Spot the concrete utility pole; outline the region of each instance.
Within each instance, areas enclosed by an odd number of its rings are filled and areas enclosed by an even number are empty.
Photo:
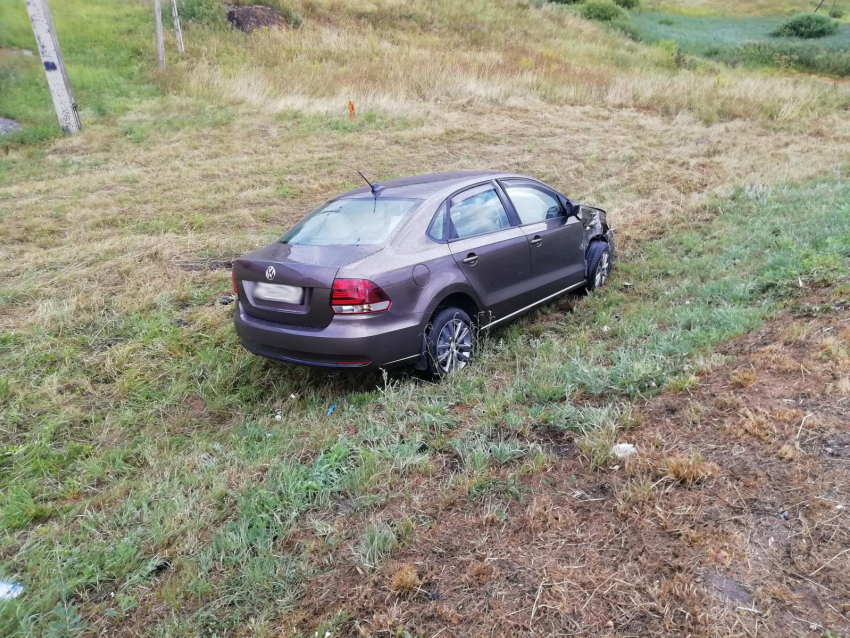
[[[67,133],[75,133],[80,131],[81,127],[79,116],[67,75],[48,5],[46,0],[26,0],[26,5],[35,39],[45,71],[48,85],[61,128]]]
[[[178,11],[177,0],[171,0],[171,6],[173,26],[174,30],[178,53],[182,55],[185,51]]]
[[[156,41],[158,61],[158,70],[163,71],[166,69],[165,56],[163,30],[161,7],[161,3],[160,0],[154,0],[155,23],[156,27]]]

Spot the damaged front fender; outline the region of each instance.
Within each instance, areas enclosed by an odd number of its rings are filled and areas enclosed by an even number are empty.
[[[614,229],[609,226],[607,216],[607,212],[601,209],[581,204],[577,204],[577,216],[584,226],[584,244],[586,249],[592,241],[599,240],[605,241],[609,244],[611,264],[616,260],[615,235]]]

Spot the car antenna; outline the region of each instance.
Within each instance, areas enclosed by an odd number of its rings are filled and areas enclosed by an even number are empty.
[[[358,169],[357,172],[361,177],[370,187],[372,193],[374,197],[377,197],[384,188],[384,187],[378,184],[374,184],[369,181]]]

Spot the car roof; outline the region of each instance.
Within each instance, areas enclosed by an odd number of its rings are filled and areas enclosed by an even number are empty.
[[[489,179],[508,177],[524,177],[513,173],[494,171],[458,171],[452,172],[425,174],[378,182],[374,183],[381,188],[379,197],[393,197],[425,199],[442,191],[449,190],[453,191]],[[369,186],[364,186],[341,194],[338,198],[355,197],[363,195],[371,197],[371,190]]]

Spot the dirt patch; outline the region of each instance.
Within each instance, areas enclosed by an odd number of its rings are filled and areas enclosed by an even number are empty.
[[[262,5],[251,5],[249,6],[232,6],[228,8],[226,15],[227,20],[236,28],[244,32],[249,33],[258,28],[279,28],[288,26],[288,23],[282,15],[270,7]]]
[[[387,521],[413,515],[427,523],[410,546],[393,554],[393,561],[373,573],[362,573],[340,549],[332,569],[310,580],[298,616],[283,621],[311,636],[320,621],[345,611],[349,619],[333,635],[389,636],[405,630],[414,635],[479,636],[634,636],[825,635],[850,633],[850,498],[850,468],[847,464],[850,393],[841,381],[850,371],[850,312],[820,303],[818,313],[789,314],[723,349],[729,362],[701,376],[699,384],[689,392],[661,395],[634,407],[642,423],[621,436],[638,447],[638,454],[594,473],[559,440],[547,471],[527,478],[513,491],[474,497],[440,468],[411,498],[392,501],[379,516]],[[406,566],[410,588],[395,586],[400,563]],[[362,528],[348,517],[343,521],[353,543]],[[504,467],[491,475],[494,485],[507,477]],[[539,443],[552,442],[552,432],[540,431]]]

